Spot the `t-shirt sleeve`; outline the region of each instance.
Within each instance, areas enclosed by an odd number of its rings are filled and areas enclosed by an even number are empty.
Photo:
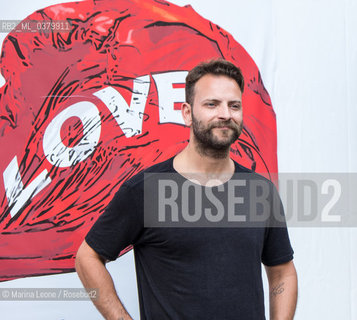
[[[294,252],[291,245],[286,224],[284,209],[280,198],[275,186],[271,183],[271,208],[272,208],[268,227],[266,228],[265,239],[262,255],[262,262],[267,266],[273,266],[285,263],[292,260]]]
[[[138,211],[138,207],[137,203],[139,194],[134,195],[133,187],[124,183],[115,195],[102,215],[98,219],[92,227],[86,236],[85,239],[89,246],[101,256],[106,259],[110,260],[114,260],[118,257],[119,253],[130,245],[135,243],[139,237],[141,232],[143,229],[143,220],[141,215]]]

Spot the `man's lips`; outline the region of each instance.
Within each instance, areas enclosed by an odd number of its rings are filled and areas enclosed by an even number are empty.
[[[213,125],[212,128],[213,129],[215,128],[225,130],[231,129],[232,130],[236,130],[236,127],[234,125],[230,124],[216,124],[218,125]]]

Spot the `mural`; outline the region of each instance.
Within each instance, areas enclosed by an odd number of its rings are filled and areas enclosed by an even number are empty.
[[[216,57],[223,57],[240,67],[246,80],[246,87],[243,96],[244,132],[231,149],[232,158],[253,170],[268,174],[277,171],[275,114],[256,65],[246,51],[228,32],[197,14],[190,6],[180,7],[162,0],[102,0],[77,2],[54,5],[37,11],[22,22],[67,22],[66,27],[59,30],[12,31],[4,40],[0,63],[1,72],[6,82],[0,89],[0,140],[1,146],[0,175],[0,281],[22,277],[69,272],[73,271],[75,254],[85,235],[124,181],[148,166],[167,159],[183,149],[187,142],[189,131],[184,125],[180,112],[180,105],[184,100],[184,82],[187,71],[201,61]]]

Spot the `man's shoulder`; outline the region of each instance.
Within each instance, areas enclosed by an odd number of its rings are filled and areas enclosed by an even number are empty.
[[[240,164],[236,161],[232,159],[235,165],[235,173],[254,173],[254,171]]]
[[[245,167],[234,160],[233,160],[235,164],[235,175],[242,177],[245,177],[250,180],[259,180],[267,183],[270,185],[274,185],[274,184],[270,178],[265,176],[265,173],[264,175],[256,172],[249,168]],[[268,175],[269,177],[269,172]]]
[[[155,164],[142,171],[142,173],[159,173],[172,172],[173,170],[173,157],[166,160]]]
[[[129,179],[124,182],[123,185],[130,188],[137,187],[143,184],[146,178],[147,179],[151,174],[158,173],[156,174],[172,172],[172,164],[173,158],[170,158],[166,160],[155,164],[141,171]]]

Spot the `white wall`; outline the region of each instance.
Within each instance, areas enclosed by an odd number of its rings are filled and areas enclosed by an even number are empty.
[[[357,0],[249,0],[221,0],[217,1],[197,0],[172,0],[179,5],[191,4],[198,13],[227,30],[250,54],[260,69],[264,83],[270,95],[277,115],[278,131],[278,156],[280,172],[357,172],[357,79],[355,75],[357,71]],[[290,233],[295,252],[295,261],[299,278],[299,297],[296,319],[341,319],[352,320],[357,319],[357,228],[291,228]],[[101,319],[89,302],[0,302],[1,319]],[[139,319],[137,304],[133,257],[130,253],[117,261],[109,264],[120,295],[135,319]],[[22,279],[0,283],[0,287],[81,287],[75,274],[53,276]],[[40,0],[28,2],[14,0],[0,3],[0,19],[21,19],[38,9],[60,1]],[[6,36],[0,33],[0,41]]]

